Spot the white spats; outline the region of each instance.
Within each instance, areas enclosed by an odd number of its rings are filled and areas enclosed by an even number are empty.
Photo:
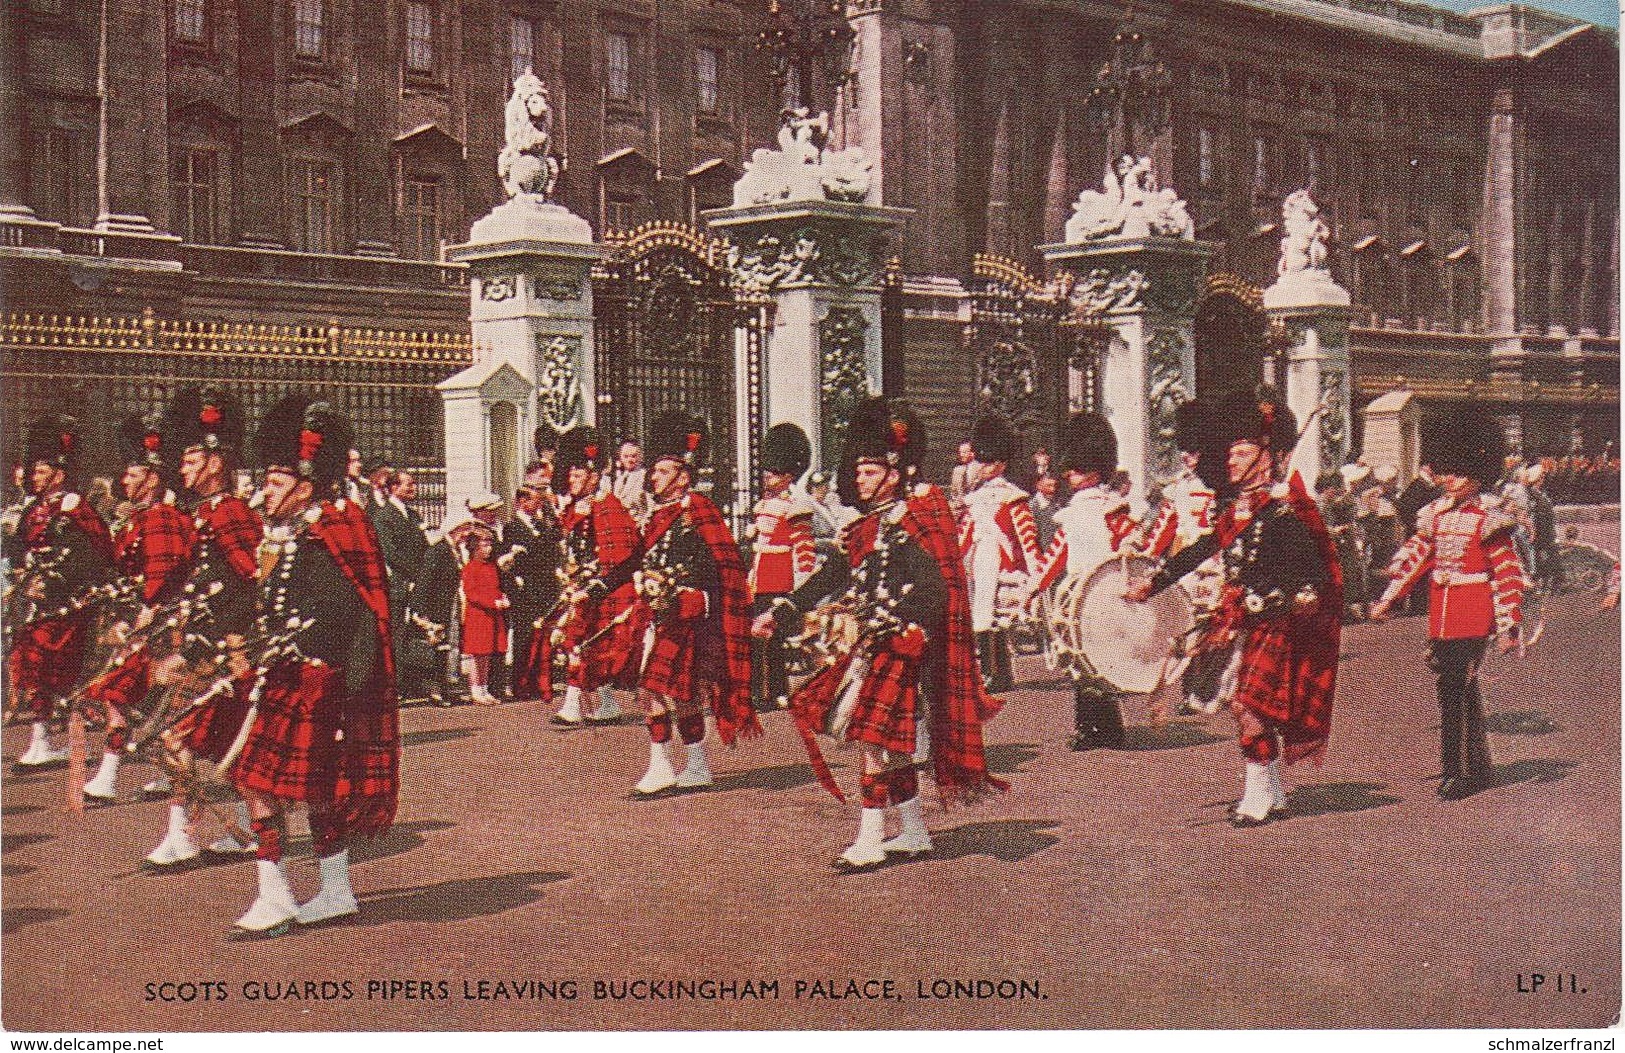
[[[1270,808],[1273,813],[1284,813],[1289,808],[1280,773],[1280,763],[1278,759],[1270,762],[1267,767],[1268,785],[1268,790],[1270,797]]]
[[[146,783],[142,788],[142,794],[148,798],[168,796],[171,791],[171,781],[167,775],[160,775],[159,777]]]
[[[120,754],[110,751],[104,753],[96,776],[84,786],[83,791],[86,797],[97,801],[112,802],[117,800],[116,781],[121,759]]]
[[[713,775],[708,765],[708,760],[703,742],[697,742],[686,746],[685,768],[677,775],[676,786],[683,788],[692,788],[707,787],[713,785]]]
[[[552,719],[553,723],[574,726],[581,725],[583,721],[581,710],[581,689],[577,686],[571,685],[566,688],[564,703]]]
[[[1239,821],[1243,824],[1260,824],[1268,819],[1272,802],[1268,769],[1266,765],[1248,761],[1245,766],[1244,787],[1243,795],[1234,808],[1233,821]]]
[[[882,850],[888,854],[918,855],[932,851],[934,847],[924,821],[921,799],[917,796],[897,805],[902,824],[899,835],[882,843]]]
[[[859,834],[856,841],[835,860],[837,869],[848,870],[869,869],[885,862],[886,854],[884,847],[884,809],[864,808],[861,813]]]
[[[257,861],[258,879],[258,896],[248,910],[235,922],[230,934],[233,939],[264,939],[282,935],[289,930],[299,909],[281,862],[261,859]]]
[[[314,925],[357,914],[359,909],[349,878],[349,853],[347,849],[319,859],[321,887],[314,898],[297,909],[296,918],[301,925]]]
[[[68,753],[64,750],[55,750],[50,747],[45,722],[35,722],[32,726],[32,736],[29,747],[16,763],[21,767],[34,767],[60,763],[66,760]]]
[[[224,856],[241,855],[254,852],[257,848],[257,844],[251,837],[252,823],[245,803],[238,801],[235,807],[237,831],[228,833],[210,844],[207,850],[212,854]]]
[[[166,836],[157,848],[145,858],[145,862],[154,868],[172,868],[191,863],[199,857],[200,851],[189,835],[185,806],[174,804],[169,807],[169,824]]]
[[[640,795],[650,795],[662,792],[676,785],[677,777],[672,767],[669,754],[669,744],[651,741],[649,766],[644,776],[634,787],[634,792]]]

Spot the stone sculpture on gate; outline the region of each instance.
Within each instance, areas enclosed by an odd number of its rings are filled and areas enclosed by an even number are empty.
[[[828,150],[829,120],[827,113],[812,114],[805,108],[785,111],[777,138],[778,149],[757,148],[734,187],[733,207],[806,200],[862,202],[868,194],[872,164],[858,146],[842,150]]]
[[[513,91],[505,109],[506,144],[498,156],[498,173],[510,198],[523,194],[538,196],[545,201],[550,201],[560,172],[560,162],[550,151],[553,116],[548,90],[539,78],[529,70],[514,80]]]
[[[1194,241],[1195,229],[1185,203],[1172,188],[1160,188],[1149,158],[1124,155],[1104,172],[1102,190],[1085,189],[1074,204],[1074,213],[1065,226],[1065,242],[1072,244],[1116,238],[1163,237]]]

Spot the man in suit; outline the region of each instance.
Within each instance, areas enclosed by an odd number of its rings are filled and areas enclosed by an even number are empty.
[[[560,587],[557,573],[562,551],[556,504],[546,486],[526,483],[515,492],[515,516],[508,526],[504,552],[497,561],[504,573],[506,593],[512,601],[513,692],[517,700],[539,699],[538,670],[532,660],[536,620],[549,611],[558,598]]]
[[[404,648],[408,636],[403,627],[412,586],[428,549],[427,537],[420,514],[407,503],[416,498],[416,483],[410,472],[392,471],[368,508],[388,572],[390,612],[397,646]],[[397,653],[397,670],[403,695],[408,685],[406,654]]]

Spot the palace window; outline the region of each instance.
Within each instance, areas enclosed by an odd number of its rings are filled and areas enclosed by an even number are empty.
[[[404,255],[415,259],[438,260],[441,242],[441,224],[438,180],[432,178],[409,176],[402,180],[399,202],[399,228],[400,246]]]
[[[1267,139],[1261,136],[1255,136],[1253,140],[1253,174],[1252,185],[1255,190],[1267,190],[1271,188],[1271,181],[1269,157],[1269,143]]]
[[[781,102],[781,108],[785,110],[793,110],[801,106],[801,81],[799,68],[793,66],[788,70]]]
[[[172,156],[173,227],[176,233],[189,242],[205,244],[217,243],[223,240],[219,194],[221,167],[218,151],[212,149],[192,147],[179,147]]]
[[[606,86],[608,97],[612,101],[627,102],[632,100],[631,68],[632,56],[632,43],[630,38],[624,34],[612,33],[606,36]]]
[[[434,40],[435,18],[434,5],[424,2],[409,2],[406,6],[406,69],[411,73],[422,75],[433,75],[435,67]]]
[[[300,58],[318,60],[322,58],[324,49],[325,13],[325,0],[293,0],[294,54]]]
[[[1318,187],[1322,173],[1323,157],[1323,151],[1321,146],[1318,142],[1311,140],[1305,144],[1304,161],[1304,173],[1306,186],[1313,188]]]
[[[713,115],[719,111],[719,89],[720,57],[717,50],[710,48],[698,48],[695,53],[695,65],[697,89],[697,102],[699,113]]]
[[[88,225],[96,216],[96,186],[94,176],[94,136],[88,129],[49,127],[40,134],[33,152],[32,206],[41,217],[70,225]]]
[[[176,39],[192,43],[203,43],[206,38],[206,0],[174,0],[173,9],[173,22]]]
[[[1217,181],[1217,155],[1215,136],[1211,129],[1203,127],[1198,129],[1198,177],[1199,185],[1206,187],[1214,186]]]
[[[528,71],[533,71],[535,67],[535,26],[530,20],[512,16],[509,25],[509,41],[510,79],[516,80]]]
[[[292,198],[292,246],[301,252],[331,253],[336,251],[335,218],[338,190],[338,174],[335,166],[329,162],[311,159],[294,159],[289,166],[289,182]]]

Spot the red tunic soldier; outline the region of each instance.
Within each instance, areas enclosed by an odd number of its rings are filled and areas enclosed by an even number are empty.
[[[269,664],[262,656],[250,697],[255,702],[240,755],[226,765],[231,781],[247,801],[257,840],[259,896],[232,929],[236,938],[262,938],[285,933],[293,922],[316,924],[356,914],[358,908],[349,878],[349,844],[354,838],[380,835],[392,825],[397,806],[399,757],[398,708],[392,657],[386,571],[370,519],[358,502],[334,497],[343,479],[352,434],[348,423],[325,402],[288,397],[267,411],[256,440],[258,458],[266,473],[263,492],[268,534],[263,548],[265,625],[272,635],[296,629],[299,654]],[[316,897],[301,905],[295,901],[282,861],[288,807],[305,802],[322,883]]]
[[[906,408],[876,398],[861,405],[851,418],[840,480],[844,501],[865,513],[844,531],[844,558],[831,558],[812,578],[754,622],[751,633],[761,639],[772,635],[778,618],[794,619],[828,599],[834,604],[823,608],[833,619],[850,619],[858,635],[857,647],[846,649],[792,697],[791,708],[821,783],[841,797],[813,736],[819,730],[859,745],[862,809],[858,838],[836,861],[837,870],[864,870],[883,864],[888,854],[918,855],[933,850],[918,794],[917,768],[929,751],[938,790],[946,802],[1006,786],[987,772],[981,728],[999,709],[1000,701],[986,694],[977,669],[956,522],[944,494],[932,485],[909,485],[924,450],[923,428]],[[885,839],[885,812],[888,802],[899,810],[902,826],[899,836]]]
[[[638,597],[637,621],[644,626],[638,687],[650,736],[649,768],[633,790],[644,797],[675,788],[697,788],[712,785],[712,776],[704,749],[707,709],[715,718],[720,739],[730,746],[739,735],[756,736],[762,732],[750,700],[749,601],[745,571],[735,539],[713,502],[690,488],[707,452],[704,423],[681,412],[666,412],[653,421],[645,448],[649,461],[646,480],[651,506],[641,534],[641,558],[627,563],[606,584],[613,591],[621,575],[632,574]],[[685,766],[680,774],[673,771],[669,753],[674,726],[685,747]]]
[[[564,503],[559,518],[563,549],[561,597],[535,637],[542,696],[551,701],[554,659],[565,661],[566,694],[553,723],[572,728],[584,724],[583,697],[598,694],[598,708],[584,720],[608,724],[618,720],[621,712],[612,693],[613,688],[635,689],[638,667],[633,655],[643,627],[635,622],[636,591],[628,573],[618,573],[639,555],[639,530],[624,506],[612,493],[599,491],[606,450],[595,428],[577,427],[558,435],[553,482]],[[613,574],[618,582],[612,589],[606,581]]]
[[[106,803],[117,801],[117,772],[129,739],[129,711],[144,700],[156,682],[173,675],[172,663],[179,640],[174,631],[149,628],[157,609],[180,599],[189,576],[194,540],[192,521],[176,505],[176,496],[166,486],[179,456],[162,414],[127,419],[119,429],[126,467],[120,484],[132,509],[113,531],[116,572],[129,579],[140,578],[139,609],[131,621],[119,622],[113,629],[120,638],[132,632],[146,632],[147,638],[86,691],[87,696],[104,704],[107,723],[107,739],[98,774],[82,788],[87,801]],[[169,673],[161,672],[154,659],[162,662]]]
[[[1416,531],[1396,554],[1389,568],[1391,583],[1371,612],[1373,620],[1386,620],[1393,606],[1426,575],[1430,581],[1428,665],[1437,677],[1437,694],[1441,710],[1441,797],[1458,800],[1485,787],[1491,778],[1491,762],[1477,677],[1488,639],[1496,636],[1503,653],[1516,646],[1521,632],[1523,595],[1527,583],[1512,535],[1518,523],[1508,510],[1480,493],[1480,486],[1496,478],[1505,444],[1501,427],[1485,413],[1454,414],[1427,442],[1424,455],[1445,495],[1420,509]]]
[[[969,584],[972,619],[983,676],[991,691],[1006,691],[1013,686],[1008,626],[1015,600],[1039,568],[1038,532],[1027,495],[1004,475],[1015,451],[1015,435],[1007,419],[993,414],[977,420],[970,443],[979,467],[980,484],[966,495],[959,529]]]
[[[813,526],[814,506],[794,488],[811,463],[811,445],[805,433],[796,425],[785,421],[770,428],[763,439],[760,453],[762,496],[755,504],[747,536],[751,543],[750,583],[753,615],[765,613],[777,597],[789,595],[817,569],[817,549]],[[762,709],[786,708],[789,690],[781,628],[781,635],[768,641],[754,640],[754,693]]]
[[[104,582],[113,553],[107,528],[95,511],[73,490],[79,457],[79,427],[72,417],[55,415],[34,423],[26,434],[24,463],[27,467],[32,498],[11,541],[11,563],[20,580],[15,588],[22,599],[11,607],[16,621],[10,628],[11,645],[6,668],[11,710],[33,716],[32,741],[16,764],[24,770],[64,762],[67,753],[49,746],[47,728],[57,704],[73,693],[79,684],[94,615],[85,602],[88,590]]]
[[[190,700],[178,721],[162,734],[166,770],[186,773],[169,788],[162,779],[148,788],[171,794],[166,838],[144,859],[150,870],[184,869],[202,856],[191,835],[191,823],[201,807],[200,788],[191,773],[196,758],[218,763],[227,753],[246,716],[252,678],[245,650],[259,604],[258,553],[264,534],[263,522],[246,501],[226,489],[239,466],[245,431],[239,402],[227,392],[189,389],[178,394],[166,424],[166,439],[179,453],[179,480],[191,506],[194,544],[185,594],[204,598],[205,608],[187,621],[187,634],[225,660],[223,671],[235,682],[230,689],[209,691],[201,700]],[[225,835],[207,847],[215,855],[233,856],[254,850],[246,805],[238,802],[236,820]]]

